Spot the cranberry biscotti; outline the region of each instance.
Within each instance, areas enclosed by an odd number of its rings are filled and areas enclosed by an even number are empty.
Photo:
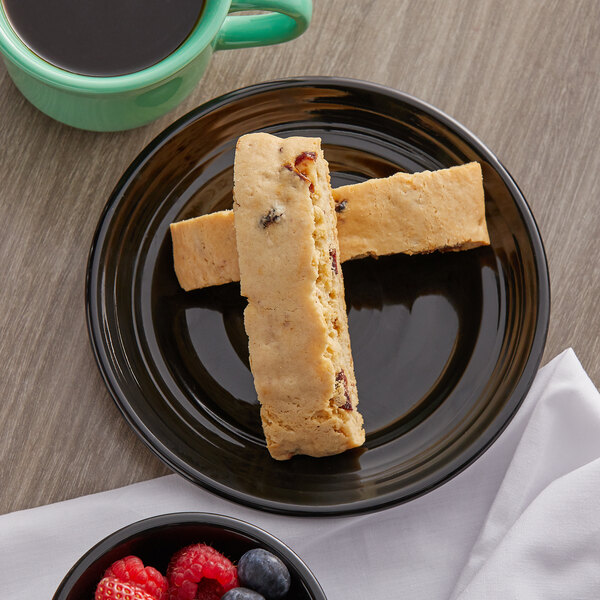
[[[331,192],[328,167],[317,138],[292,137],[284,140],[262,132],[240,137],[237,144],[234,169],[234,223],[242,294],[249,300],[243,317],[249,340],[250,363],[261,408],[261,418],[269,452],[274,459],[285,460],[297,454],[320,456],[336,454],[364,443],[363,419],[357,410],[358,399],[350,344],[336,224],[335,204]]]
[[[426,253],[438,250],[465,250],[490,243],[485,217],[484,193],[481,166],[475,162],[444,169],[412,173],[398,173],[387,178],[371,180],[334,189],[333,194],[337,209],[337,223],[342,262],[368,255],[376,256],[399,253],[410,254]],[[175,272],[181,287],[187,291],[240,280],[235,237],[233,211],[216,212],[171,224]]]

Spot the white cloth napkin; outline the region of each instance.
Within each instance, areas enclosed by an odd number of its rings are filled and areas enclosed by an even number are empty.
[[[522,408],[495,444],[476,462],[453,480],[414,502],[363,516],[336,518],[308,518],[273,515],[234,504],[201,489],[173,475],[90,496],[0,516],[0,588],[3,598],[14,600],[51,597],[68,569],[87,549],[114,530],[147,516],[180,511],[207,511],[233,516],[260,526],[290,545],[306,562],[320,582],[329,600],[566,600],[598,600],[600,592],[600,395],[582,368],[573,351],[568,349],[540,370]],[[33,563],[36,575],[30,576]]]

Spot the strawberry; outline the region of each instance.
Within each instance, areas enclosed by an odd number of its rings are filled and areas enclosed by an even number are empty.
[[[141,559],[135,556],[130,555],[113,563],[106,571],[104,576],[116,579],[122,583],[126,583],[132,585],[151,596],[156,600],[167,600],[168,590],[168,586],[167,579],[158,571],[154,568],[150,566],[145,567]]]
[[[135,585],[128,583],[124,583],[113,577],[104,577],[97,586],[95,594],[95,600],[156,600],[156,598]]]

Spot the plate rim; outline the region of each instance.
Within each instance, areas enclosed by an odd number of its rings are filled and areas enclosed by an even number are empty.
[[[268,512],[296,516],[345,516],[378,511],[410,501],[426,494],[451,480],[479,459],[494,443],[513,419],[530,389],[542,359],[549,328],[551,294],[548,261],[540,231],[531,209],[518,185],[496,155],[472,132],[445,112],[410,94],[374,82],[344,77],[311,76],[283,78],[250,85],[226,93],[205,102],[180,117],[160,132],[142,149],[119,178],[101,212],[88,255],[85,285],[85,301],[88,335],[96,363],[109,394],[126,421],[139,438],[162,463],[185,479],[231,501]],[[334,88],[366,91],[391,98],[423,112],[445,126],[485,159],[496,172],[507,187],[521,216],[531,242],[536,270],[536,281],[538,293],[537,318],[530,348],[520,376],[509,398],[510,411],[494,433],[460,465],[420,490],[400,497],[392,493],[340,504],[291,504],[259,497],[222,484],[194,468],[196,478],[185,470],[186,463],[167,447],[163,443],[132,410],[127,410],[129,403],[115,380],[103,341],[99,307],[96,301],[99,284],[98,276],[101,271],[99,261],[112,216],[122,200],[122,194],[137,173],[165,143],[191,123],[221,106],[259,93],[298,87]]]

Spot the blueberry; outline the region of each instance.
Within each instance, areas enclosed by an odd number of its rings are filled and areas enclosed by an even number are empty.
[[[238,587],[230,590],[221,597],[221,600],[265,600],[264,596],[263,596],[257,592],[247,588],[242,587]]]
[[[284,597],[289,590],[291,583],[291,577],[287,568],[280,559],[264,549],[257,548],[246,552],[240,559],[237,567],[239,580],[241,585],[255,590],[264,596],[266,600],[278,600]]]

